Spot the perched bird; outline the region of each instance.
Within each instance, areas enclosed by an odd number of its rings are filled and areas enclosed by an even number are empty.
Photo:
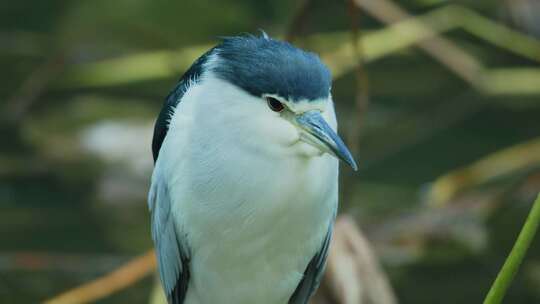
[[[155,164],[148,201],[151,214],[152,237],[156,248],[160,278],[169,303],[196,304],[248,304],[306,303],[319,284],[325,264],[338,202],[338,158],[356,170],[356,162],[336,132],[337,125],[331,93],[331,74],[317,55],[299,49],[288,43],[273,39],[264,34],[260,36],[229,37],[200,57],[183,76],[167,98],[156,122],[152,146]]]

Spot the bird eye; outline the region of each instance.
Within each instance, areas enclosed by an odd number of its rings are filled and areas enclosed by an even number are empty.
[[[276,112],[280,112],[284,110],[284,106],[280,101],[275,98],[271,97],[266,97],[267,102],[268,106],[272,111]]]

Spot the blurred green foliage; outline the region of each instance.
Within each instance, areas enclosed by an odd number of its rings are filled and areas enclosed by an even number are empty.
[[[0,166],[0,303],[34,303],[100,275],[151,246],[145,192],[151,169],[150,133],[140,132],[133,125],[149,131],[163,99],[181,74],[110,86],[63,86],[58,84],[71,70],[85,65],[151,52],[174,52],[184,48],[213,44],[222,36],[256,32],[261,28],[273,35],[284,35],[299,4],[294,1],[150,1],[146,0],[114,1],[27,1],[5,1],[0,4],[0,64],[2,68],[0,92],[1,123]],[[452,170],[467,165],[496,151],[540,136],[540,103],[536,94],[509,94],[489,96],[472,87],[418,49],[408,48],[370,62],[365,67],[369,82],[370,106],[364,117],[357,158],[361,171],[354,173],[343,170],[341,212],[352,213],[371,238],[401,302],[406,303],[480,303],[511,246],[540,184],[538,167],[512,173],[497,181],[462,193],[455,208],[464,211],[456,216],[451,209],[434,209],[423,202],[423,195],[432,181]],[[538,62],[501,49],[462,30],[456,30],[444,35],[489,67],[539,68]],[[298,37],[350,30],[346,3],[339,1],[316,0]],[[509,292],[507,303],[534,303],[540,301],[540,247],[533,241],[530,257]],[[352,71],[334,80],[333,94],[341,124],[340,131],[347,139],[355,125],[355,76]],[[512,27],[506,12],[509,8],[502,1],[452,1],[470,8],[490,19]],[[146,303],[153,280],[148,279],[107,299],[103,303]],[[413,14],[422,14],[450,3],[442,0],[408,0],[398,2]],[[385,26],[369,15],[361,14],[361,31],[368,34]],[[70,263],[53,263],[64,255],[74,257]],[[34,260],[16,259],[23,252],[33,254]],[[331,51],[336,45],[329,43],[314,51]],[[479,197],[491,202],[478,208]],[[422,218],[435,221],[424,226]]]

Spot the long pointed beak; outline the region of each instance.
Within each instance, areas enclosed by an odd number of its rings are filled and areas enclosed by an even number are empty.
[[[356,171],[358,169],[357,165],[350,152],[339,136],[332,129],[318,111],[308,111],[295,117],[298,126],[302,129],[301,138],[302,140],[312,145],[322,151],[330,154],[343,161],[352,167],[352,169]]]

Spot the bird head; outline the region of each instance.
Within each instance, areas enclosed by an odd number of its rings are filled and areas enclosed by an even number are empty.
[[[203,71],[199,80],[198,93],[196,89],[186,92],[199,95],[198,100],[219,100],[220,104],[214,107],[212,121],[215,130],[222,128],[242,130],[242,145],[248,145],[253,150],[264,152],[259,146],[264,145],[267,150],[273,147],[274,151],[311,157],[328,153],[357,170],[357,166],[350,152],[337,133],[337,126],[331,94],[331,76],[328,69],[315,54],[301,50],[286,42],[273,39],[265,35],[261,37],[247,36],[224,38],[223,42],[208,52],[198,64]]]

